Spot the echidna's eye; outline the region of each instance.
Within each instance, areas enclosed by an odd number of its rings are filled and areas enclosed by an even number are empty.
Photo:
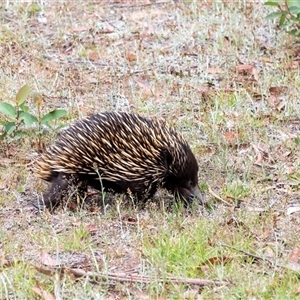
[[[191,180],[188,181],[188,186],[190,187],[194,187],[195,185],[193,181]]]

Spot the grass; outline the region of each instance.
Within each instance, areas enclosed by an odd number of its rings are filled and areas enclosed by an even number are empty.
[[[84,206],[57,209],[54,213],[36,211],[32,205],[47,185],[35,179],[31,171],[32,154],[37,151],[37,138],[33,135],[10,144],[1,143],[0,186],[0,299],[26,299],[54,297],[58,299],[296,299],[299,295],[299,212],[288,213],[289,207],[299,205],[299,119],[299,89],[298,46],[292,38],[277,30],[273,23],[263,18],[270,12],[261,4],[244,2],[212,1],[144,1],[68,1],[30,4],[22,1],[10,1],[0,4],[1,33],[0,42],[0,101],[13,101],[17,91],[26,83],[43,96],[43,107],[46,112],[53,108],[63,108],[69,111],[66,123],[97,111],[116,110],[129,111],[165,119],[186,137],[199,163],[199,184],[205,195],[208,207],[194,207],[188,212],[180,205],[170,204],[170,196],[162,191],[143,208],[124,201],[121,195],[105,195],[105,200],[110,199],[105,208]],[[197,278],[224,281],[221,285],[198,286],[191,284],[168,282],[167,277]],[[151,276],[150,282],[127,282],[110,279],[111,273]],[[69,268],[102,274],[101,279],[84,277],[76,278]],[[55,131],[43,135],[43,142],[46,146],[55,140]]]

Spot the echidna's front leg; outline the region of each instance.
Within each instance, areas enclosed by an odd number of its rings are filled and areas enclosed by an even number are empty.
[[[43,195],[43,205],[51,210],[58,206],[63,200],[67,200],[68,196],[70,198],[77,188],[80,190],[80,194],[86,192],[86,184],[81,183],[79,184],[80,178],[75,174],[71,174],[57,173],[52,177],[51,182],[51,186]]]
[[[68,184],[69,180],[67,179],[65,174],[59,173],[55,173],[51,179],[51,185],[49,189],[43,194],[42,203],[45,207],[52,209],[59,205],[64,196],[67,192],[68,188]]]

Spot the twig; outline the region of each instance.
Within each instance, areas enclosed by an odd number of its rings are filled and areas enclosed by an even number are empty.
[[[170,0],[168,1],[164,1],[149,3],[145,3],[131,4],[133,5],[127,4],[115,4],[117,3],[110,4],[105,5],[107,6],[117,8],[135,8],[144,7],[155,6],[171,4],[172,3]]]
[[[217,199],[224,203],[225,204],[229,206],[232,206],[232,204],[223,199],[214,192],[208,184],[208,189],[209,193]]]
[[[93,272],[87,272],[81,269],[67,268],[66,271],[71,273],[77,277],[81,277],[85,276],[93,278],[94,280],[102,278],[104,279],[117,281],[124,282],[138,282],[145,283],[162,282],[183,283],[196,285],[200,286],[223,285],[227,285],[232,283],[228,281],[212,280],[196,278],[171,277],[159,277],[143,275],[123,273],[109,273],[105,274]]]
[[[64,274],[71,274],[78,278],[79,277],[86,277],[93,282],[103,280],[109,281],[130,282],[143,283],[147,284],[155,282],[165,283],[169,282],[174,283],[182,283],[200,286],[217,286],[233,284],[229,281],[212,280],[196,278],[172,277],[160,277],[135,274],[125,273],[126,272],[114,273],[110,272],[106,273],[102,273],[87,271],[80,269],[71,268],[63,267],[47,269],[37,266],[33,266],[36,270],[46,275],[50,276],[57,272]]]
[[[229,248],[242,253],[246,255],[255,259],[264,261],[268,263],[274,268],[274,267],[286,269],[299,273],[300,271],[300,264],[297,262],[291,261],[286,264],[283,264],[277,263],[269,259],[259,256],[256,255],[234,247],[221,243],[220,244],[221,246]]]
[[[232,249],[238,252],[245,254],[245,255],[253,258],[257,260],[261,260],[266,262],[270,264],[273,268],[275,265],[276,264],[272,261],[266,258],[256,255],[240,249],[238,249],[234,247],[230,246],[226,244],[221,243],[219,244],[223,247],[226,247],[230,249]]]

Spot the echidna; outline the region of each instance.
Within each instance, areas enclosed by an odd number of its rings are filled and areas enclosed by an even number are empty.
[[[119,112],[107,112],[89,116],[77,122],[61,133],[55,144],[45,151],[38,159],[35,166],[35,175],[53,184],[44,195],[44,203],[48,206],[57,204],[72,185],[82,185],[84,190],[87,185],[99,190],[113,190],[118,193],[129,192],[139,199],[146,199],[154,195],[158,187],[162,187],[179,196],[189,203],[195,198],[203,201],[197,185],[198,163],[184,138],[165,123],[156,119],[150,119],[134,114]]]

